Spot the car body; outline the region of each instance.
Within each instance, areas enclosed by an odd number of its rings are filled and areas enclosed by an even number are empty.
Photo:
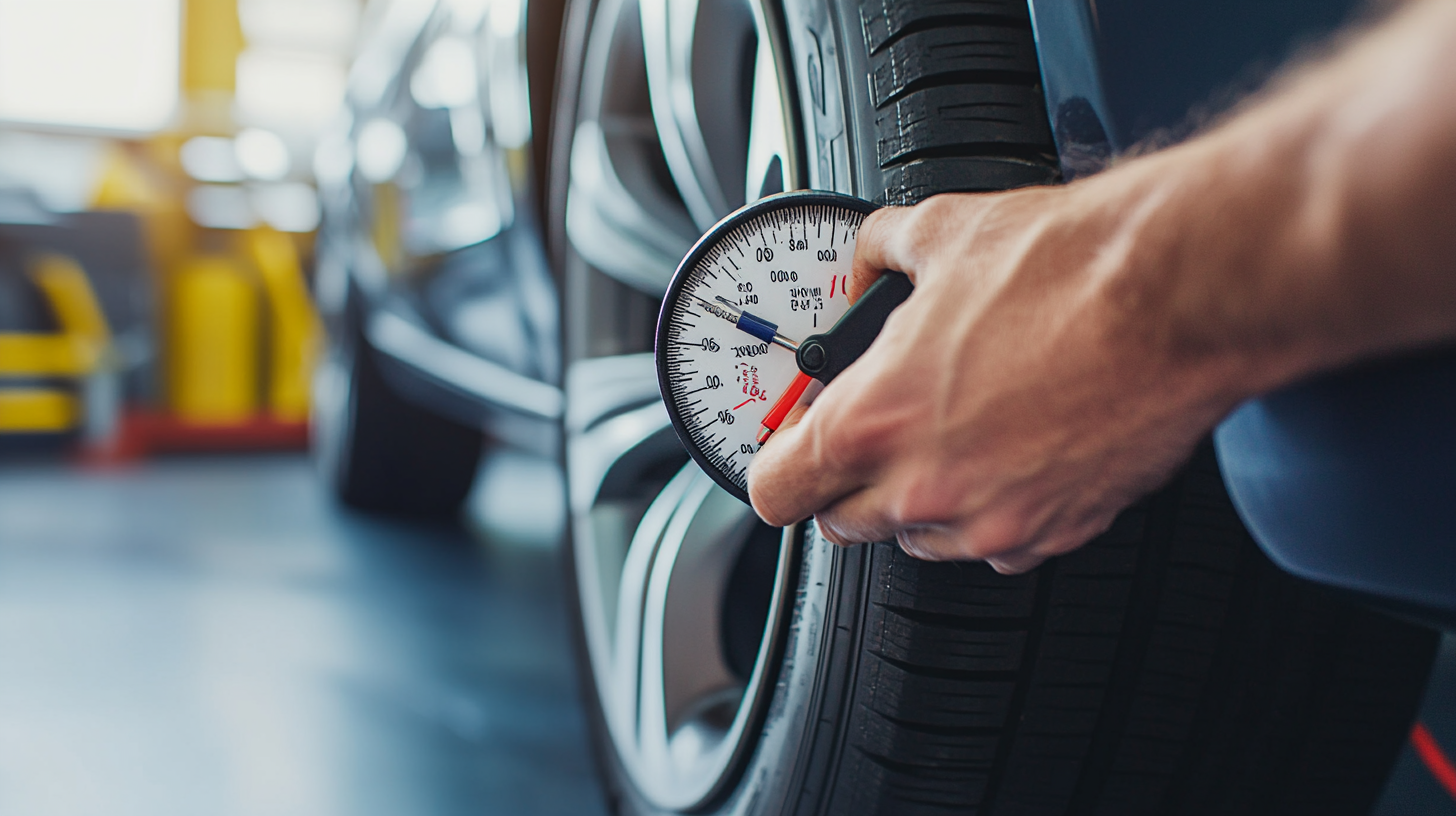
[[[351,387],[325,427],[344,427],[373,401],[393,404],[357,430],[323,438],[380,437],[326,463],[375,456],[375,505],[446,470],[468,478],[466,432],[562,453],[568,496],[567,560],[579,659],[605,785],[619,812],[640,814],[957,813],[1182,812],[1250,812],[1248,802],[1355,811],[1373,802],[1408,725],[1434,650],[1435,636],[1293,579],[1260,555],[1230,503],[1211,447],[1087,546],[1025,576],[998,576],[984,565],[920,563],[886,542],[837,549],[806,523],[770,529],[687,460],[659,396],[652,347],[658,305],[679,260],[704,230],[741,204],[784,188],[820,188],[901,205],[944,191],[985,191],[1066,181],[1101,171],[1119,156],[1188,136],[1357,11],[1347,2],[1192,4],[991,0],[573,0],[540,13],[503,12],[500,29],[456,22],[464,1],[386,4],[414,10],[363,50],[351,80],[351,112],[319,157],[347,156],[346,173],[319,173],[326,202],[318,286]],[[485,149],[467,156],[452,134],[436,164],[409,155],[471,104],[490,109]],[[1317,724],[1352,711],[1364,720],[1344,724],[1362,735],[1331,765],[1299,761],[1303,747],[1257,762],[1268,743],[1325,749]],[[436,202],[470,205],[473,196],[504,214],[497,230],[448,242],[426,240],[449,219]],[[465,43],[448,61],[476,82],[445,105],[423,79],[439,42]],[[427,194],[428,167],[463,168],[491,156],[494,185],[454,186],[457,196]],[[1237,499],[1245,454],[1236,418],[1218,436]],[[554,42],[559,18],[560,51],[523,60],[521,42]],[[524,63],[536,88],[496,91],[491,83],[520,80]],[[1317,707],[1290,719],[1269,708],[1290,700]],[[539,100],[548,75],[556,93],[547,129]],[[411,431],[425,412],[456,430]],[[531,152],[506,119],[534,123]],[[1257,486],[1242,509],[1261,532]],[[495,104],[499,99],[534,100],[531,111]]]
[[[375,25],[364,40],[349,77],[347,110],[322,140],[318,153],[323,218],[318,248],[318,298],[336,333],[347,311],[358,315],[366,342],[379,352],[388,382],[403,396],[459,422],[539,447],[560,417],[557,303],[542,247],[529,181],[531,133],[524,66],[524,6],[520,4],[394,3],[376,5]]]

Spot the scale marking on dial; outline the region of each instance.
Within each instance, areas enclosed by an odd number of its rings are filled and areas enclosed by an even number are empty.
[[[851,197],[822,193],[787,193],[759,201],[726,218],[701,239],[681,264],[664,299],[658,327],[657,351],[660,386],[675,428],[696,461],[725,489],[747,501],[747,468],[759,446],[755,438],[766,413],[799,373],[792,348],[801,339],[830,329],[849,307],[847,290],[858,227],[875,205]]]

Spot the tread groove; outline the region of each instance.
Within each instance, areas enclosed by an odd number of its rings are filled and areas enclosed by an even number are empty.
[[[1034,677],[1046,619],[1050,608],[1052,581],[1058,565],[1054,560],[1038,568],[1035,572],[1037,582],[1034,624],[1025,647],[1026,669],[1024,676],[1018,682],[1009,707],[1007,718],[1007,736],[1003,738],[998,748],[991,775],[981,800],[981,806],[987,810],[994,810],[1010,761],[1015,735],[1024,713],[1026,700]]]
[[[970,632],[1017,632],[1026,631],[1035,621],[1031,618],[983,618],[925,611],[883,602],[874,602],[875,606],[900,617],[919,623]]]
[[[911,94],[934,88],[951,86],[984,84],[1035,87],[1040,81],[1039,75],[1024,71],[984,69],[965,69],[953,71],[943,71],[903,83],[882,98],[876,95],[875,104],[877,109],[881,109]],[[1004,120],[1008,123],[1017,123],[1016,119]]]
[[[907,673],[918,677],[967,681],[1015,681],[1020,673],[1015,670],[967,670],[938,667],[915,663],[891,657],[878,650],[871,650],[867,652],[882,661]]]
[[[913,35],[951,26],[978,26],[1028,32],[1032,30],[1029,21],[1012,16],[988,14],[947,14],[919,18],[896,29],[894,33],[880,38],[876,38],[874,47],[868,52],[872,55],[876,55]],[[867,34],[866,41],[871,41]]]

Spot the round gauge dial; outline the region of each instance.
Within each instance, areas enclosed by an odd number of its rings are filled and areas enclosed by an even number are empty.
[[[804,390],[795,351],[804,339],[828,331],[850,307],[847,289],[859,226],[876,205],[850,196],[818,192],[794,192],[764,198],[726,217],[701,238],[680,264],[664,298],[657,328],[656,355],[660,387],[674,426],[693,458],[726,490],[747,502],[747,468],[767,433],[763,423],[778,402],[791,408],[799,394],[780,400],[792,386]]]

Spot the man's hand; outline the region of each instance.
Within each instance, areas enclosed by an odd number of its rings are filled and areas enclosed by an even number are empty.
[[[1087,244],[1077,220],[1055,210],[1086,205],[1068,190],[1037,190],[996,196],[941,196],[914,208],[881,210],[866,220],[859,237],[850,296],[855,299],[885,269],[903,270],[917,285],[912,297],[894,313],[868,353],[825,389],[811,408],[797,410],[755,458],[749,484],[755,509],[770,523],[783,525],[815,513],[823,535],[841,545],[896,537],[908,553],[930,559],[985,559],[1000,572],[1021,572],[1077,546],[1106,528],[1121,508],[1161,482],[1188,454],[1206,429],[1231,406],[1215,370],[1174,368],[1125,326],[1138,318],[1109,296],[1107,248]]]
[[[1266,97],[1204,136],[1065,187],[986,195],[945,195],[907,209],[880,210],[864,221],[856,250],[852,298],[885,269],[903,270],[917,285],[864,356],[789,419],[754,458],[748,481],[754,508],[770,523],[783,525],[814,513],[826,538],[845,544],[895,537],[913,555],[936,559],[985,559],[1001,572],[1021,572],[1085,542],[1109,525],[1117,512],[1166,478],[1219,419],[1240,401],[1310,373],[1366,357],[1456,338],[1456,107],[1448,103],[1456,79],[1456,6],[1442,0],[1412,3],[1331,59],[1282,79]]]

